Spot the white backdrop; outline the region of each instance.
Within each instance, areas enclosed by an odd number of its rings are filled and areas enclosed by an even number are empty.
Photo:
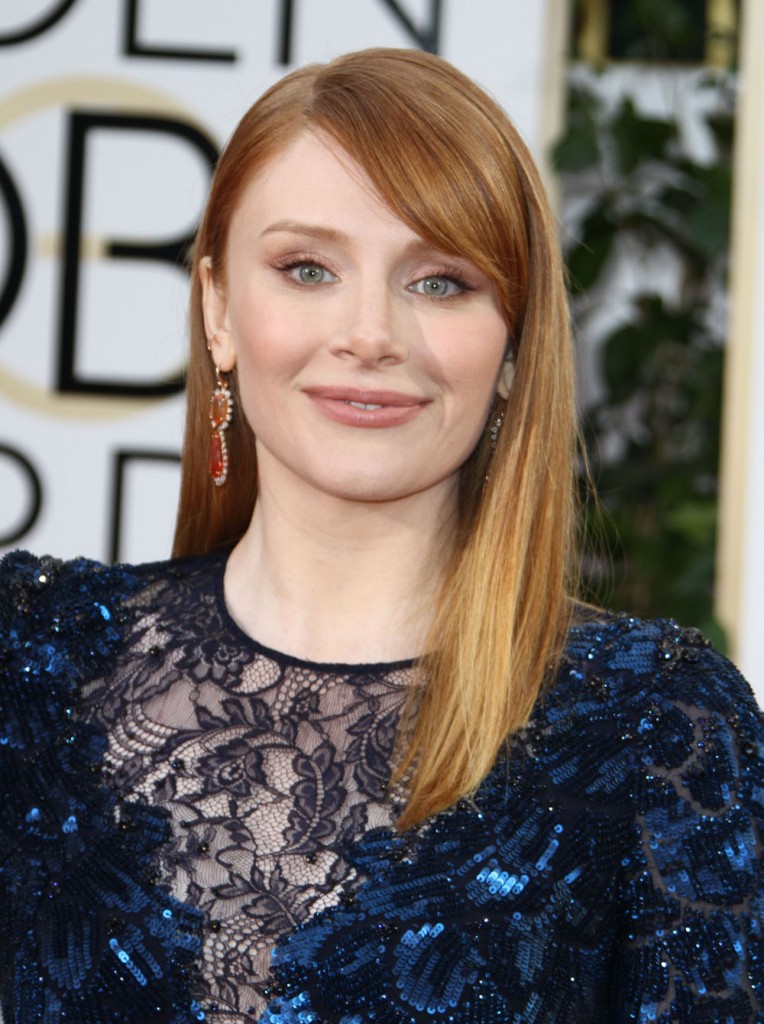
[[[436,38],[437,50],[487,87],[511,113],[537,153],[544,137],[544,96],[550,61],[560,62],[549,41],[565,19],[565,2],[554,0],[550,23],[545,0],[256,0],[4,0],[0,6],[0,549],[19,546],[60,555],[139,560],[165,556],[169,551],[179,476],[177,463],[184,410],[176,385],[184,360],[187,279],[178,266],[178,251],[198,220],[216,152],[245,109],[263,89],[294,66],[370,45],[415,46]]]

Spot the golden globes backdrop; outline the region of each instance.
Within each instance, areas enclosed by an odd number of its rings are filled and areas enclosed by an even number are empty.
[[[562,55],[549,50],[556,20],[566,21],[562,0],[335,0],[2,0],[0,7],[0,551],[19,546],[67,557],[81,554],[102,559],[144,560],[169,554],[179,475],[187,282],[182,259],[196,226],[218,150],[245,109],[262,90],[295,66],[373,44],[432,48],[481,81],[511,113],[538,155],[544,147],[544,87],[549,63]]]

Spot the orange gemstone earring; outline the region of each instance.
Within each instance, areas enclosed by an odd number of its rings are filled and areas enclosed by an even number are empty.
[[[216,486],[222,486],[227,479],[229,464],[228,448],[226,438],[226,431],[232,419],[233,403],[231,392],[226,382],[221,376],[219,369],[215,367],[216,385],[210,400],[209,417],[212,430],[210,441],[209,460],[209,472],[212,480]]]

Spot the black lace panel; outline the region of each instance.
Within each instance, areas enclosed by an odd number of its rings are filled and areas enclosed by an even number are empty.
[[[277,940],[352,888],[356,876],[343,855],[368,829],[391,824],[393,812],[388,779],[399,711],[414,670],[406,663],[378,666],[313,665],[267,650],[245,636],[227,614],[222,594],[222,570],[211,580],[188,574],[155,584],[132,602],[130,639],[111,677],[98,680],[86,693],[86,712],[106,728],[109,738],[107,763],[112,783],[123,798],[145,800],[168,809],[172,823],[172,840],[162,848],[159,870],[174,896],[204,911],[209,921],[203,952],[204,1003],[218,1007],[217,1020],[235,1021],[258,1016],[267,1004],[270,953]]]

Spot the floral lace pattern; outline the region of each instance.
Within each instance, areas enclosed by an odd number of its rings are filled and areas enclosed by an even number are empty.
[[[387,790],[397,719],[413,670],[406,664],[387,666],[316,666],[264,649],[240,632],[226,612],[222,594],[222,566],[210,576],[208,565],[203,578],[193,572],[156,583],[132,600],[129,610],[133,624],[113,672],[91,683],[85,693],[86,714],[103,728],[110,739],[106,759],[112,785],[123,798],[145,801],[170,811],[171,837],[159,854],[159,871],[175,897],[204,912],[210,925],[202,949],[203,1006],[214,1007],[217,1021],[256,1019],[268,1000],[271,951],[277,940],[351,890],[357,874],[346,858],[347,851],[367,830],[392,824],[392,806]]]

